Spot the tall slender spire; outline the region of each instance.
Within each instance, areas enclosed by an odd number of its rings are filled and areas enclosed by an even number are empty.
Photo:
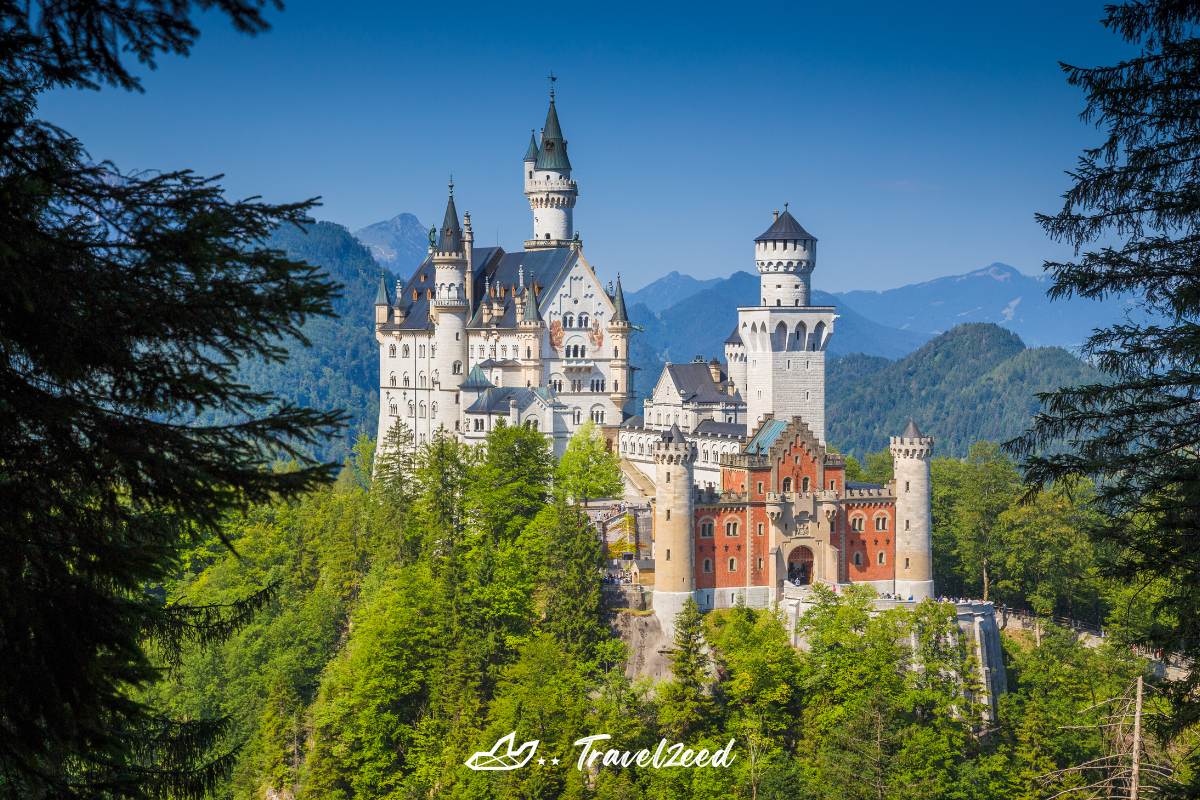
[[[390,303],[384,275],[381,274],[375,305],[389,305]]]
[[[616,285],[616,289],[613,301],[615,306],[613,322],[620,322],[625,323],[629,322],[628,316],[620,280],[620,274],[618,273]]]
[[[448,202],[437,248],[438,252],[462,252],[462,233],[453,197],[453,182],[451,177]]]
[[[538,145],[535,131],[531,129],[531,140],[524,157],[524,161],[536,161],[538,157]]]
[[[536,296],[536,292],[532,283],[527,286],[525,291],[526,295],[522,319],[522,323],[538,323],[543,321],[539,311]]]

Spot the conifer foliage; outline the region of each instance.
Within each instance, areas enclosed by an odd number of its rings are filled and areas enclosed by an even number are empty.
[[[239,628],[273,593],[272,587],[216,607],[168,604],[152,589],[177,571],[181,546],[216,529],[228,511],[310,491],[333,477],[335,467],[308,460],[305,449],[335,431],[343,417],[285,405],[237,383],[237,368],[245,359],[281,359],[307,317],[329,315],[336,290],[316,270],[261,246],[280,224],[302,224],[312,203],[284,205],[227,201],[216,181],[185,172],[123,174],[113,164],[90,165],[80,141],[33,116],[39,92],[61,87],[141,87],[121,59],[128,52],[150,67],[159,53],[186,54],[197,33],[190,16],[197,9],[219,8],[245,33],[266,29],[260,0],[109,4],[66,2],[0,5],[0,312],[0,662],[0,792],[25,797],[199,795],[215,782],[224,762],[204,760],[225,722],[173,722],[134,699],[134,690],[159,676],[146,642],[169,667],[184,643],[219,640]],[[237,423],[204,426],[190,424],[209,408],[233,414]],[[266,469],[280,455],[299,466],[286,472]]]
[[[1036,486],[1069,481],[1082,474],[1096,480],[1101,518],[1094,531],[1116,551],[1111,566],[1127,583],[1143,586],[1158,582],[1168,588],[1157,596],[1158,626],[1147,633],[1150,641],[1200,663],[1200,549],[1197,545],[1200,507],[1200,233],[1200,81],[1199,3],[1160,0],[1108,6],[1105,26],[1140,50],[1135,56],[1113,66],[1086,68],[1063,65],[1068,81],[1088,93],[1082,118],[1106,132],[1103,143],[1081,155],[1061,213],[1038,218],[1053,238],[1072,244],[1080,255],[1072,262],[1046,264],[1055,277],[1050,296],[1102,298],[1116,293],[1137,298],[1143,316],[1094,332],[1084,350],[1109,379],[1040,395],[1044,408],[1030,431],[1010,446],[1027,457],[1028,479]],[[1180,727],[1194,724],[1200,715],[1196,692],[1200,673],[1194,665],[1190,677],[1177,688]],[[1058,439],[1071,443],[1072,451],[1058,456],[1041,453]]]

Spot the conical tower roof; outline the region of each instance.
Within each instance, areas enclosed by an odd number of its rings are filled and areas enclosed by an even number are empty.
[[[485,390],[489,388],[493,388],[493,384],[488,379],[477,363],[470,371],[465,382],[459,384],[459,389]]]
[[[462,251],[462,232],[453,198],[453,184],[451,180],[447,207],[437,246],[437,252],[451,252],[456,253]]]
[[[910,420],[902,435],[903,438],[924,438],[923,435],[917,426],[914,420],[910,418]]]
[[[615,292],[613,300],[615,308],[614,313],[613,322],[620,322],[625,323],[629,322],[620,279],[620,274],[618,273]]]
[[[526,295],[522,320],[523,323],[537,323],[542,322],[533,285],[526,286],[525,293]]]
[[[526,161],[536,161],[538,154],[538,146],[535,132],[531,130],[531,140],[523,160]]]
[[[375,302],[375,305],[389,305],[390,301],[388,295],[385,278],[381,275],[380,281]]]
[[[755,239],[755,241],[788,240],[807,240],[816,241],[815,237],[808,233],[786,209],[765,232]]]
[[[550,104],[537,159],[536,169],[569,171],[571,167],[566,150],[566,143],[563,137],[556,109],[552,90]]]
[[[686,441],[681,430],[676,423],[673,423],[668,432],[664,435],[663,440],[664,442],[669,444],[674,443],[682,444]]]

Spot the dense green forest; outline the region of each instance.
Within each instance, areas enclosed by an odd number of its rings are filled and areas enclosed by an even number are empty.
[[[975,440],[1007,441],[1025,432],[1040,407],[1034,394],[1101,380],[1098,372],[1066,351],[1058,347],[1027,348],[1016,334],[992,323],[972,323],[953,328],[898,361],[857,354],[830,359],[826,365],[827,437],[846,453],[865,454],[886,447],[891,436],[898,436],[912,417],[924,433],[937,439],[936,454],[964,457]]]
[[[693,607],[680,616],[669,681],[658,686],[626,678],[627,649],[613,631],[614,611],[600,605],[601,544],[584,516],[555,489],[603,471],[603,465],[577,453],[556,466],[543,438],[527,429],[499,427],[478,450],[439,437],[405,459],[393,447],[406,436],[398,427],[376,461],[373,441],[361,438],[336,485],[294,503],[258,506],[223,525],[233,553],[215,537],[193,550],[169,594],[196,604],[225,604],[272,586],[276,597],[249,625],[221,645],[192,649],[151,695],[179,718],[229,717],[232,770],[216,794],[225,798],[799,798],[1034,798],[1083,782],[1080,774],[1038,777],[1100,755],[1105,743],[1095,730],[1068,728],[1100,719],[1093,703],[1122,693],[1148,665],[1121,645],[1143,623],[1123,616],[1076,521],[1087,498],[1052,495],[1029,511],[1019,506],[1018,471],[994,445],[978,444],[966,461],[943,459],[934,467],[938,578],[943,591],[975,594],[984,558],[991,564],[992,597],[1044,611],[1086,610],[1106,615],[1112,637],[1098,649],[1051,625],[1037,638],[1017,632],[1003,636],[1010,689],[992,715],[980,704],[978,667],[968,640],[950,635],[956,625],[953,606],[927,602],[913,610],[868,614],[873,589],[826,593],[803,622],[808,649],[794,650],[776,613],[742,607],[701,616]],[[614,749],[654,751],[661,738],[714,752],[734,740],[730,767],[649,768],[601,764],[578,771],[575,740],[610,733]],[[474,772],[462,762],[514,729],[519,742],[538,738],[545,761],[511,772]],[[1031,551],[1024,539],[1036,533],[1044,543],[1062,535],[1070,527],[1059,549]],[[978,522],[995,519],[996,536],[981,543]]]

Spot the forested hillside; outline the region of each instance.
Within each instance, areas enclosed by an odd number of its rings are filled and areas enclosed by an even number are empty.
[[[330,442],[315,454],[323,460],[343,461],[360,432],[374,432],[378,415],[378,348],[374,336],[373,305],[381,273],[394,291],[395,276],[374,261],[367,249],[342,226],[329,222],[317,222],[304,231],[291,226],[278,229],[268,246],[286,251],[292,257],[322,267],[332,281],[343,285],[341,298],[333,304],[339,319],[311,319],[302,328],[312,347],[293,341],[286,344],[290,357],[285,363],[252,362],[241,366],[240,379],[256,390],[274,392],[282,401],[322,410],[345,409],[353,419],[344,436]],[[211,411],[201,422],[218,418]]]
[[[263,505],[228,519],[222,530],[236,555],[214,536],[191,551],[169,597],[207,607],[233,602],[273,585],[276,599],[226,642],[191,649],[151,696],[170,715],[191,720],[228,716],[231,771],[213,793],[223,800],[398,800],[404,798],[627,800],[878,800],[877,786],[906,787],[883,796],[993,800],[1040,797],[1078,784],[1078,775],[1038,776],[1103,754],[1095,732],[1069,727],[1098,721],[1095,701],[1121,694],[1147,666],[1121,645],[1145,628],[1148,599],[1115,597],[1081,528],[1087,486],[1070,496],[1046,493],[1035,507],[1020,506],[1020,474],[994,445],[980,444],[965,463],[944,459],[935,463],[935,565],[942,590],[975,594],[984,558],[992,577],[991,596],[1022,608],[1076,614],[1110,625],[1114,638],[1098,650],[1049,625],[1036,637],[1007,631],[1004,642],[1009,691],[986,726],[977,694],[978,667],[969,638],[957,637],[955,605],[934,603],[870,614],[874,588],[816,589],[820,604],[801,621],[808,648],[793,649],[779,614],[740,607],[703,616],[693,606],[678,618],[669,681],[655,685],[629,681],[624,661],[636,657],[611,630],[618,612],[602,608],[599,575],[604,555],[593,527],[554,489],[588,473],[581,460],[564,458],[557,470],[544,438],[529,429],[498,427],[478,449],[441,437],[418,449],[415,459],[373,458],[374,442],[363,440],[336,485],[292,504]],[[601,763],[579,770],[576,740],[609,733],[608,748],[655,751],[661,738],[711,752],[731,745],[729,768]],[[513,772],[472,772],[462,762],[513,730],[519,742],[537,739],[539,760]],[[1149,738],[1146,759],[1162,755]]]
[[[1027,348],[1017,335],[992,323],[970,323],[950,330],[899,361],[861,355],[847,355],[827,362],[827,439],[846,452],[862,455],[887,447],[890,436],[898,435],[912,417],[924,433],[937,438],[936,454],[965,456],[972,443],[982,439],[1005,441],[1023,433],[1040,406],[1033,394],[1097,380],[1099,373],[1060,347]]]

